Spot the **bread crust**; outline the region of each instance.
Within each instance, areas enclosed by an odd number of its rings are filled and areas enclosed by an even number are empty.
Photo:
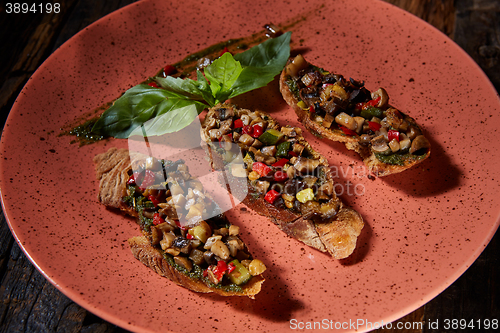
[[[130,176],[129,172],[132,168],[131,160],[127,149],[119,149],[112,147],[107,152],[96,155],[93,160],[95,165],[96,177],[99,181],[98,201],[104,205],[110,207],[117,208],[130,215],[136,217],[138,213],[123,203],[122,199],[126,194],[126,184]]]
[[[208,286],[200,280],[192,278],[179,271],[165,260],[161,251],[152,245],[149,239],[143,235],[130,238],[128,241],[130,248],[135,258],[148,267],[160,275],[169,279],[179,285],[196,292],[207,293],[215,293],[224,296],[247,296],[254,299],[256,294],[260,292],[262,284],[265,280],[261,275],[257,276],[253,276],[249,282],[241,286],[241,291],[235,291],[225,290],[215,287]],[[146,158],[145,156],[138,154],[131,155],[127,149],[118,149],[113,147],[106,152],[95,156],[94,160],[97,178],[100,182],[99,186],[98,201],[107,206],[116,208],[132,216],[137,217],[137,213],[126,205],[122,199],[126,194],[126,186],[134,163],[138,163]]]
[[[169,279],[178,285],[193,291],[203,293],[215,293],[224,296],[247,296],[252,299],[260,292],[262,284],[265,279],[261,276],[253,277],[248,283],[243,286],[243,290],[241,292],[229,291],[208,286],[199,280],[193,279],[179,272],[165,260],[159,250],[153,247],[148,239],[143,236],[137,236],[128,239],[129,246],[135,258],[158,274]]]
[[[386,176],[392,174],[398,173],[410,168],[426,159],[430,156],[430,147],[426,154],[420,158],[412,160],[405,160],[404,165],[388,164],[379,160],[373,152],[366,146],[361,145],[359,137],[349,136],[345,135],[341,129],[332,129],[326,128],[319,123],[311,119],[309,111],[303,109],[298,105],[299,101],[290,89],[286,82],[289,77],[285,68],[280,75],[279,84],[280,90],[284,100],[293,109],[297,116],[299,121],[303,124],[306,129],[316,136],[333,141],[344,143],[347,149],[356,151],[360,156],[370,172],[379,177]],[[406,120],[410,123],[416,125],[416,121],[407,115],[404,115]]]

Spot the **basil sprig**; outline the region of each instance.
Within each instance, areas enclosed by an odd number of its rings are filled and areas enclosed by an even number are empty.
[[[197,69],[197,80],[175,78],[170,76],[152,78],[162,88],[156,88],[143,83],[129,89],[104,112],[94,125],[92,131],[97,134],[119,138],[127,138],[136,134],[149,136],[175,132],[187,126],[205,109],[244,93],[267,85],[278,74],[282,71],[290,55],[290,44],[291,32],[287,32],[279,37],[267,40],[260,44],[234,56],[227,52],[215,60],[208,66],[203,69],[204,75]]]

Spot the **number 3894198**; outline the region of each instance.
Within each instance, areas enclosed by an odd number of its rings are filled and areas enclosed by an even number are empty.
[[[7,14],[32,13],[58,13],[61,11],[61,7],[60,3],[41,3],[37,4],[19,3],[6,3],[5,8]]]

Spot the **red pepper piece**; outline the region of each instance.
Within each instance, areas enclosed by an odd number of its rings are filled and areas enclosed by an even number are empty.
[[[252,166],[252,171],[254,171],[258,173],[261,177],[265,177],[266,176],[272,171],[270,167],[265,164],[261,162],[254,162]]]
[[[168,66],[165,66],[163,71],[166,76],[170,75],[176,72],[177,70],[175,66],[171,65],[166,65]]]
[[[370,130],[374,131],[374,132],[378,131],[381,127],[382,126],[378,123],[370,121],[368,121],[368,123]]]
[[[281,158],[280,160],[273,164],[271,165],[274,167],[278,168],[282,168],[285,164],[289,162],[289,160],[285,158]]]
[[[247,134],[252,136],[253,132],[253,127],[252,127],[249,125],[245,126],[244,126],[242,131],[243,131],[244,134]]]
[[[298,154],[293,151],[289,151],[288,154],[294,157],[298,157]]]
[[[311,113],[315,113],[316,112],[315,109],[314,105],[311,105],[309,109],[310,114]]]
[[[149,195],[148,198],[153,204],[156,208],[159,202],[159,200],[157,200],[157,198],[152,195]]]
[[[217,265],[213,270],[214,275],[216,276],[218,280],[221,280],[224,274],[228,269],[228,267],[226,263],[224,261],[220,260],[221,261],[218,261]]]
[[[220,55],[221,57],[224,53],[229,52],[230,52],[228,48],[226,47],[225,46]]]
[[[229,274],[236,268],[235,263],[234,265],[231,261],[227,266],[228,266],[228,274]]]
[[[127,182],[128,185],[135,185],[136,183],[135,176],[134,174],[130,176]]]
[[[143,191],[147,188],[151,186],[155,183],[155,174],[150,170],[146,170],[144,174],[144,177],[141,183],[140,187],[141,191]]]
[[[388,140],[389,142],[393,140],[394,139],[396,139],[399,143],[399,132],[395,130],[389,130],[388,133]]]
[[[371,100],[365,103],[362,108],[365,109],[367,109],[369,107],[374,107],[378,104],[381,99],[381,97],[380,96],[375,99],[376,100]]]
[[[144,178],[144,173],[142,172],[134,172],[132,176],[129,178],[128,183],[129,185],[140,184],[141,184]]]
[[[208,269],[205,269],[203,272],[203,277],[207,277],[208,275]]]
[[[190,240],[195,238],[193,237],[195,236],[190,235],[192,234],[187,233],[186,236],[186,238]]]
[[[284,181],[288,179],[288,177],[287,173],[281,170],[279,170],[275,172],[273,176],[275,181],[280,182]]]
[[[264,198],[265,200],[271,204],[273,204],[275,200],[276,200],[279,195],[279,193],[278,192],[274,190],[271,190],[267,192]]]
[[[241,119],[236,119],[235,121],[234,119],[233,126],[234,129],[243,127],[243,123]]]
[[[343,131],[345,135],[352,136],[356,136],[357,134],[357,133],[343,126],[339,126],[342,131]]]
[[[364,104],[362,103],[357,103],[355,106],[355,110],[359,111],[362,110]]]
[[[148,85],[154,88],[159,88],[159,86],[155,83],[157,82],[152,82],[148,83]]]
[[[153,217],[153,223],[154,225],[158,225],[163,223],[166,221],[162,218],[161,218],[159,213],[155,213]]]
[[[254,138],[258,138],[263,132],[263,127],[257,124],[252,127],[253,130],[251,135],[250,133],[250,135]]]

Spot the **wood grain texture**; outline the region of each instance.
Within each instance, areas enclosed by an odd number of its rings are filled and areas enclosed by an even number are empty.
[[[77,305],[52,286],[33,266],[15,243],[4,217],[0,213],[0,332],[127,332],[94,315]],[[63,2],[62,13],[42,15],[5,15],[5,1],[0,6],[0,44],[9,50],[0,52],[0,123],[2,127],[15,99],[31,75],[52,52],[79,31],[101,17],[135,0],[68,0]],[[500,86],[500,2],[495,0],[385,0],[390,3],[410,12],[428,22],[453,39],[480,65],[498,90]],[[500,244],[498,233],[468,271],[446,290],[429,303],[397,321],[402,324],[403,329],[380,329],[379,332],[436,333],[445,330],[429,328],[428,323],[438,320],[442,323],[444,319],[462,319],[471,320],[500,318],[499,262]],[[423,328],[415,327],[415,322],[424,322]],[[447,332],[466,332],[462,330],[450,330]]]
[[[457,2],[457,8],[454,40],[474,59],[483,70],[499,92],[500,88],[500,1],[480,0],[462,0]]]
[[[33,266],[14,241],[3,215],[0,214],[0,333],[15,332],[128,332],[97,317],[70,300],[45,279]],[[63,2],[61,12],[49,14],[31,14],[5,15],[5,1],[0,6],[0,45],[9,45],[9,52],[0,52],[0,81],[2,85],[0,91],[0,120],[2,127],[15,99],[31,75],[54,50],[78,32],[99,18],[136,0],[117,0],[101,1],[69,0]],[[59,1],[53,0],[48,2],[54,3]]]
[[[455,0],[385,0],[385,1],[405,10],[411,13],[429,23],[450,37],[452,39],[454,34],[455,10]]]

